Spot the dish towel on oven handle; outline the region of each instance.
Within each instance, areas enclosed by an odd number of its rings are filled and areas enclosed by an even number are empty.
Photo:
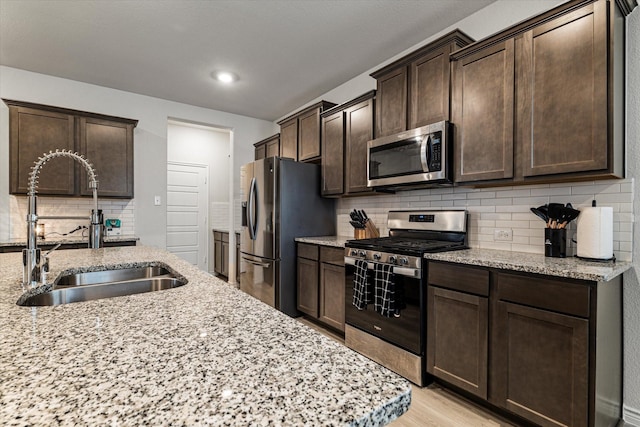
[[[399,312],[396,299],[396,291],[395,278],[393,272],[393,265],[376,263],[374,265],[374,291],[375,295],[374,304],[374,309],[382,315],[386,317],[399,316]]]
[[[360,310],[366,309],[367,304],[371,302],[371,295],[370,284],[369,284],[367,271],[368,265],[368,261],[360,259],[355,260],[355,267],[353,285],[353,300],[352,302],[355,307]]]

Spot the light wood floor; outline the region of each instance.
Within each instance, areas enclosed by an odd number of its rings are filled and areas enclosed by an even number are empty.
[[[507,422],[489,412],[485,409],[437,385],[433,385],[422,388],[412,385],[412,400],[409,410],[399,418],[391,423],[391,427],[511,427],[516,425]],[[339,342],[344,343],[344,339],[336,334],[303,318],[297,318],[304,324],[315,329]]]

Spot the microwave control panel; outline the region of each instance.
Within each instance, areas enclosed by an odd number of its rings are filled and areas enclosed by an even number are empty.
[[[429,171],[442,171],[442,132],[435,132],[429,136],[428,144],[429,154],[429,159],[428,163]]]

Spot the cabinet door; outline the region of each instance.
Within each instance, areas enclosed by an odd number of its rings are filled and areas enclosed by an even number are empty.
[[[275,139],[271,141],[266,143],[266,157],[269,157],[280,156],[280,141],[279,139]]]
[[[344,112],[340,111],[322,119],[322,161],[321,165],[322,171],[322,195],[341,195],[344,191]]]
[[[223,265],[222,259],[223,261],[222,250],[222,242],[219,240],[214,240],[214,272],[218,274],[222,274],[223,272],[222,263]]]
[[[429,285],[427,299],[428,303],[427,338],[427,372],[480,397],[486,399],[487,395],[488,355],[488,298],[440,288]]]
[[[104,197],[114,197],[133,198],[133,125],[126,123],[83,117],[79,117],[79,150],[95,168],[98,181],[98,195]],[[88,181],[86,172],[80,166],[78,170],[81,195],[91,195],[92,191],[88,187]]]
[[[575,427],[588,426],[588,399],[589,351],[588,320],[522,305],[499,301],[497,305],[497,312],[494,332],[492,380],[495,386],[495,403],[541,426],[556,426],[561,425]]]
[[[311,160],[320,157],[321,153],[321,142],[320,119],[320,109],[315,109],[299,117],[298,140],[298,160],[301,161]]]
[[[264,158],[267,157],[267,149],[266,144],[262,144],[255,147],[255,160],[259,160]]]
[[[27,194],[31,169],[35,163],[43,154],[56,149],[64,149],[75,151],[74,143],[75,139],[74,116],[65,114],[22,107],[10,106],[10,194]],[[39,177],[37,189],[39,195],[73,195],[75,191],[75,162],[68,158],[55,158],[42,167]]]
[[[525,34],[516,44],[518,93],[519,104],[518,136],[523,148],[523,173],[524,177],[563,173],[600,170],[608,168],[608,122],[607,75],[608,70],[607,53],[607,2],[599,1],[539,26]]]
[[[376,138],[400,132],[407,129],[407,68],[403,67],[387,74],[377,79],[377,85],[376,128]]]
[[[450,69],[449,55],[451,48],[449,44],[410,64],[410,83],[409,92],[411,100],[409,114],[409,130],[414,128],[449,119]]]
[[[298,161],[298,122],[296,117],[282,124],[280,130],[280,157],[289,158]]]
[[[332,327],[343,332],[345,328],[345,267],[326,263],[321,263],[320,286],[320,305],[319,320]]]
[[[346,125],[345,136],[346,152],[347,156],[346,161],[346,193],[351,194],[367,192],[372,192],[371,188],[367,187],[367,142],[373,138],[374,126],[373,116],[374,106],[374,100],[371,99],[346,109]]]
[[[318,318],[318,282],[319,278],[318,269],[318,262],[314,260],[298,257],[297,260],[297,309],[315,318]]]
[[[229,243],[225,241],[221,242],[221,274],[227,277],[228,277],[229,273]]]
[[[452,120],[455,126],[454,133],[454,166],[456,182],[467,182],[508,178],[513,178],[514,116],[514,41],[511,39],[453,62],[453,89]]]

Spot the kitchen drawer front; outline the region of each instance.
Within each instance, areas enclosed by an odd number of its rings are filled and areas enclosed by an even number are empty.
[[[339,266],[344,266],[344,250],[337,248],[333,248],[321,246],[320,249],[320,258],[321,262],[327,263]]]
[[[300,257],[317,261],[319,259],[318,246],[316,245],[302,243],[298,243],[298,257]]]
[[[482,296],[489,296],[489,272],[483,269],[463,266],[456,264],[451,264],[436,262],[429,262],[428,267],[428,284],[469,293]]]
[[[590,297],[591,287],[587,284],[579,284],[561,280],[549,279],[543,279],[534,277],[504,273],[499,273],[497,282],[498,296],[499,300],[517,303],[561,313],[587,318],[590,313]]]
[[[223,232],[222,234],[221,232],[222,242],[228,243],[229,241],[229,233],[227,232]]]
[[[222,241],[222,234],[224,233],[217,231],[213,231],[214,241]]]

